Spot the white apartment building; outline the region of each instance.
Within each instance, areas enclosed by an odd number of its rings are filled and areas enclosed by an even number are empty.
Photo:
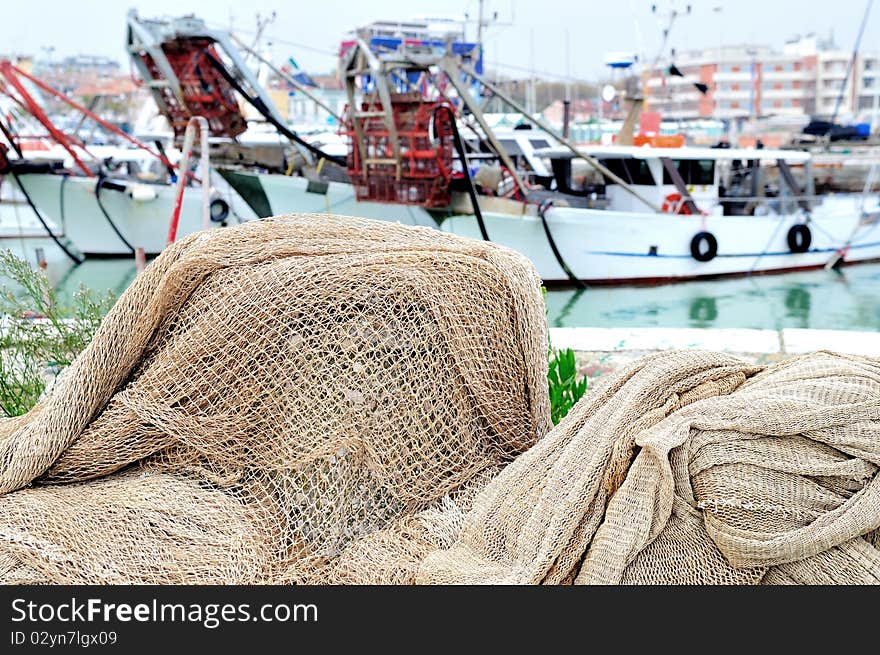
[[[819,41],[814,34],[787,42],[781,52],[765,46],[741,45],[684,52],[676,55],[674,63],[685,77],[668,76],[668,62],[662,67],[644,74],[647,106],[671,118],[710,117],[728,119],[768,116],[806,117],[815,115],[830,117],[838,106],[838,119],[851,118],[868,113],[874,108],[876,90],[880,90],[880,53],[859,53],[849,77],[847,73],[853,54]],[[697,81],[706,84],[709,89],[704,96],[693,86]]]

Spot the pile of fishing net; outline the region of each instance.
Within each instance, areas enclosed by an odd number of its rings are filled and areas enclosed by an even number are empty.
[[[539,278],[527,260],[509,250],[427,229],[328,216],[301,216],[257,221],[238,227],[192,235],[165,250],[120,297],[91,342],[30,414],[0,424],[0,578],[75,583],[126,582],[185,583],[311,581],[352,544],[452,494],[462,498],[477,479],[531,446],[549,427],[546,373],[547,340]]]
[[[539,279],[525,258],[497,246],[424,229],[328,216],[293,216],[195,235],[167,249],[120,298],[91,343],[29,415],[0,422],[0,581],[70,583],[221,583],[678,582],[880,582],[880,362],[821,353],[762,368],[719,353],[673,352],[646,358],[587,395],[557,427],[549,431],[546,328]]]

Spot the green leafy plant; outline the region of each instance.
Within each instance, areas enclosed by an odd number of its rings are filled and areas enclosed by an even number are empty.
[[[588,381],[587,377],[578,375],[576,358],[574,353],[571,349],[557,350],[551,350],[549,356],[548,380],[551,409],[551,418],[554,425],[558,424],[574,405],[586,392]]]
[[[578,377],[577,364],[574,352],[570,349],[556,350],[548,342],[548,358],[549,362],[548,375],[548,382],[552,421],[555,426],[565,417],[573,406],[585,394],[588,384],[587,376]],[[542,298],[546,301],[547,288],[541,287]],[[547,311],[545,303],[545,316]]]
[[[45,275],[40,271],[33,270],[28,263],[6,249],[0,252],[0,277],[5,283],[0,295],[0,397],[0,416],[15,416],[27,412],[39,399],[47,387],[91,340],[101,321],[116,299],[109,293],[103,297],[82,287],[74,296],[71,305],[63,305]]]

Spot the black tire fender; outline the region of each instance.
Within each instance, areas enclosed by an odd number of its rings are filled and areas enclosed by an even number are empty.
[[[699,262],[708,262],[716,257],[718,250],[718,241],[712,233],[705,231],[701,231],[696,234],[691,241],[690,248],[691,254],[694,259]]]
[[[803,253],[808,251],[812,242],[812,236],[810,228],[805,224],[796,224],[790,228],[787,234],[787,242],[789,249],[792,253]]]
[[[227,202],[220,198],[215,198],[210,202],[209,209],[209,214],[211,222],[222,223],[228,218],[230,212],[230,208]]]

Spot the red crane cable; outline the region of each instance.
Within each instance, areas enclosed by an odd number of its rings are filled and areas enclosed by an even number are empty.
[[[137,147],[144,150],[156,157],[167,167],[173,169],[177,168],[165,156],[151,148],[142,142],[126,133],[114,125],[104,120],[85,107],[26,72],[8,62],[3,62],[16,72],[29,80],[42,90],[58,98],[109,130],[125,139]]]
[[[49,132],[52,136],[72,157],[74,161],[86,176],[93,177],[92,173],[75,152],[68,137],[55,126],[39,105],[28,92],[16,75],[17,69],[7,60],[0,60],[0,72],[17,91],[28,112],[32,114]]]

